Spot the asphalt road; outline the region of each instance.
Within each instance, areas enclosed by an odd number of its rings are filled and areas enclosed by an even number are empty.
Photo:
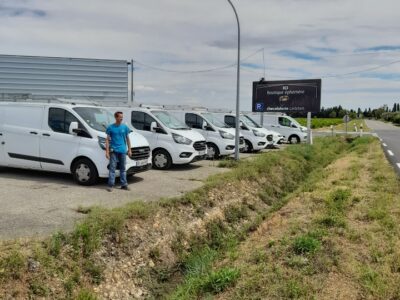
[[[71,175],[18,169],[0,168],[0,240],[29,237],[40,237],[49,235],[59,230],[71,230],[75,222],[86,216],[76,211],[80,207],[101,206],[109,208],[117,207],[136,200],[153,201],[162,198],[174,197],[203,185],[205,179],[211,175],[227,171],[229,169],[217,168],[218,161],[200,161],[190,165],[176,166],[167,171],[150,170],[146,172],[138,174],[129,180],[131,191],[125,191],[117,189],[110,193],[106,191],[106,180],[102,180],[99,184],[89,187],[79,186],[72,182]],[[242,158],[250,157],[258,154],[241,154]]]
[[[370,120],[366,121],[367,126],[377,134],[381,141],[383,148],[388,159],[393,165],[393,166],[400,177],[400,127],[397,127],[389,123],[385,123],[380,121]]]

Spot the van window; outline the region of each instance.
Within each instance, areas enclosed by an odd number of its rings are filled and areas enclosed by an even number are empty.
[[[283,126],[290,127],[291,125],[291,121],[288,119],[284,117],[279,117],[278,120],[280,125]]]
[[[203,122],[203,118],[195,114],[191,113],[186,113],[185,116],[185,123],[191,128],[202,129]]]
[[[132,111],[131,118],[131,123],[134,128],[138,130],[150,131],[151,124],[152,122],[156,122],[157,124],[157,126],[159,126],[155,119],[148,114],[143,112],[137,111]]]
[[[224,118],[224,122],[228,125],[234,128],[235,128],[236,124],[235,123],[235,117],[231,116],[225,116]]]
[[[71,123],[72,122],[76,122],[80,123],[76,117],[74,116],[69,112],[63,109],[59,108],[50,108],[49,111],[48,120],[48,124],[51,129],[56,132],[69,134],[69,127]]]

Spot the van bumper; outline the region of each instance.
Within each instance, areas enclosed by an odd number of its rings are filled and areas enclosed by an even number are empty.
[[[146,171],[150,169],[151,169],[151,163],[148,164],[143,166],[139,166],[139,167],[137,166],[131,167],[127,170],[127,174],[130,175]]]

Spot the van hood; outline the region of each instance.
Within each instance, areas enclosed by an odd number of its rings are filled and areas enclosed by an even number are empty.
[[[235,136],[236,131],[235,128],[222,128],[219,130],[224,131],[231,134]],[[239,130],[239,137],[243,137],[243,135]]]
[[[144,136],[137,132],[133,131],[131,133],[130,131],[129,137],[131,144],[132,147],[149,147],[149,144],[147,140]]]
[[[194,142],[201,141],[205,141],[205,140],[204,136],[200,133],[194,130],[174,130],[170,129],[171,132],[182,136],[191,140]]]
[[[272,131],[267,129],[263,127],[261,128],[254,128],[254,130],[261,132],[267,135],[270,135],[274,133]]]

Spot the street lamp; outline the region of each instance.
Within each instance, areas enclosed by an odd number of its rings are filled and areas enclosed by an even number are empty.
[[[130,106],[133,106],[134,98],[134,87],[133,83],[134,69],[134,63],[133,59],[129,62],[128,60],[127,65],[130,66],[131,75],[130,80]]]
[[[239,133],[240,135],[239,127],[240,121],[239,123],[240,113],[240,61],[240,27],[239,18],[236,10],[234,5],[232,4],[231,0],[227,0],[231,6],[235,14],[237,22],[238,32],[238,43],[237,48],[238,46],[237,57],[237,79],[236,100],[236,104],[235,135],[235,160],[239,160]]]

